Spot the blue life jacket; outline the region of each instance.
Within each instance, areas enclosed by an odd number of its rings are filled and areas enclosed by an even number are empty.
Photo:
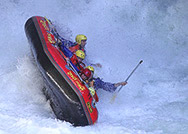
[[[70,41],[63,38],[64,37],[59,36],[59,38],[61,41],[62,45],[66,46],[68,48],[73,46],[76,45],[76,44]]]
[[[62,52],[63,52],[66,57],[71,58],[73,55],[73,53],[66,47],[62,44],[61,44],[60,48]]]
[[[70,59],[73,55],[73,53],[66,47],[64,47],[66,46],[62,43],[60,47],[61,51],[65,54],[64,55]],[[79,70],[70,60],[70,62],[77,72],[79,72]]]

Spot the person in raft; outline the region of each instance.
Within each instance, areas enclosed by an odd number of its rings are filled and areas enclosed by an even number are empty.
[[[78,50],[82,50],[85,54],[86,55],[85,47],[87,43],[87,38],[86,36],[82,34],[78,34],[75,39],[76,42],[72,42],[68,40],[67,40],[62,37],[58,35],[57,35],[59,39],[61,44],[64,46],[65,46],[73,53],[74,53]],[[95,63],[97,64],[92,64],[93,66],[100,67],[101,69],[102,65],[99,63]]]
[[[64,46],[64,44],[61,44],[60,47],[61,51],[64,53],[67,58],[66,57],[67,62],[70,61],[70,62],[75,69],[78,73],[82,72],[85,66],[86,65],[82,62],[85,58],[85,54],[82,50],[78,50],[74,53],[70,51],[67,47]]]
[[[93,77],[94,73],[94,68],[92,66],[88,66],[85,68],[87,68],[91,71],[91,75],[89,79],[88,80],[88,85],[94,89],[97,90],[100,88],[102,88],[102,89],[110,92],[114,92],[119,86],[123,86],[127,84],[128,83],[124,81],[122,82],[115,83],[105,82],[100,78],[99,77],[95,78]]]
[[[85,46],[87,42],[87,37],[84,35],[80,34],[76,36],[75,41],[77,42],[73,42],[63,38],[64,37],[59,36],[59,35],[58,33],[58,38],[59,40],[57,41],[60,41],[62,45],[67,46],[65,47],[69,48],[69,50],[73,53],[74,53],[78,50],[82,50],[85,54]]]
[[[85,68],[80,74],[80,76],[82,79],[83,80],[88,84],[89,79],[92,77],[92,72],[87,68]],[[94,87],[90,87],[88,88],[91,94],[94,98],[97,103],[99,100],[98,96],[93,88]]]

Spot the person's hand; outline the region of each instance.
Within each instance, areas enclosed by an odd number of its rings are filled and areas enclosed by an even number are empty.
[[[115,87],[121,86],[119,85],[123,86],[127,84],[127,82],[120,82],[115,84],[114,83]]]
[[[100,63],[96,63],[95,65],[96,67],[100,67],[101,69],[102,65]]]
[[[99,63],[95,63],[97,64],[90,64],[93,66],[102,68],[101,67],[103,66]]]
[[[127,82],[120,82],[119,84],[123,86],[127,84]]]
[[[93,79],[90,83],[89,81],[89,86],[92,87],[94,87],[94,81]]]

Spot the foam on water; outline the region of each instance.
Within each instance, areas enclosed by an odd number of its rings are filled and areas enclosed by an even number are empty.
[[[32,0],[28,1],[20,0],[1,0],[0,5],[0,19],[1,23],[0,28],[0,34],[1,44],[0,55],[1,59],[0,66],[0,88],[1,92],[0,97],[0,132],[5,133],[85,133],[124,133],[130,134],[140,133],[159,134],[163,133],[176,134],[186,134],[188,131],[188,94],[187,90],[188,84],[188,56],[187,52],[188,48],[188,12],[187,8],[188,4],[188,0],[155,0],[151,1],[147,0],[123,0],[119,1],[99,0],[71,0],[67,1],[57,0],[52,1],[48,0]],[[92,126],[74,128],[68,123],[56,120],[48,103],[40,90],[43,88],[43,81],[35,64],[32,58],[28,43],[24,31],[24,25],[27,19],[35,15],[39,15],[48,17],[55,23],[60,34],[68,39],[73,40],[76,35],[81,33],[87,35],[88,39],[86,48],[87,54],[87,58],[92,62],[101,62],[102,68],[96,68],[96,73],[106,81],[114,82],[123,81],[142,58],[144,62],[137,70],[119,94],[114,103],[109,102],[113,95],[100,89],[98,93],[100,100],[97,105],[99,112],[99,116],[98,123]]]

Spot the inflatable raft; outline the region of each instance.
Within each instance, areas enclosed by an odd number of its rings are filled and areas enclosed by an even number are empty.
[[[44,93],[45,93],[47,99],[49,99],[52,108],[55,114],[58,119],[67,121],[76,126],[82,126],[94,124],[97,120],[98,116],[98,112],[95,106],[95,102],[88,89],[87,85],[82,82],[81,81],[76,73],[68,65],[65,59],[66,57],[54,44],[56,43],[56,39],[54,35],[50,32],[50,23],[46,18],[38,16],[30,17],[25,24],[25,32],[31,47],[31,50],[38,67],[44,79],[45,83]]]

